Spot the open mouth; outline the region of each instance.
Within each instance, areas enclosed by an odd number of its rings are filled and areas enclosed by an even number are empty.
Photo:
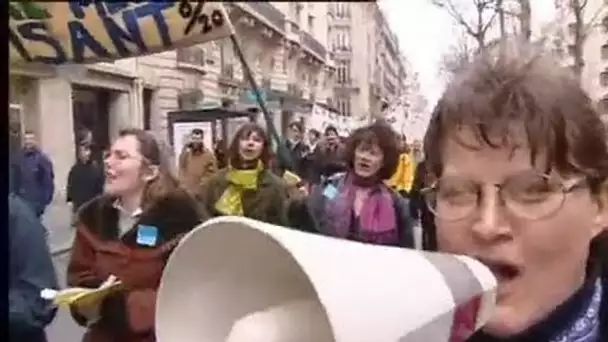
[[[114,181],[112,180],[116,179],[116,175],[115,175],[111,173],[107,172],[106,171],[105,176],[106,181]]]
[[[479,259],[482,263],[488,267],[498,280],[500,282],[510,281],[518,277],[521,273],[520,268],[512,264],[506,262],[490,260]]]
[[[359,168],[367,171],[368,170],[370,169],[371,165],[369,163],[365,162],[359,162],[358,165]]]

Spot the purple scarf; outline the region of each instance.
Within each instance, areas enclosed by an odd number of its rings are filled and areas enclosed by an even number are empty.
[[[325,211],[331,231],[327,233],[337,237],[346,238],[351,237],[358,241],[379,244],[386,244],[391,245],[398,242],[398,235],[396,215],[393,200],[389,191],[383,183],[378,184],[370,191],[369,195],[364,201],[359,216],[359,222],[357,231],[352,231],[353,226],[353,211],[355,195],[357,188],[352,181],[352,176],[347,175],[338,185],[338,194],[332,199],[326,199],[326,204]]]

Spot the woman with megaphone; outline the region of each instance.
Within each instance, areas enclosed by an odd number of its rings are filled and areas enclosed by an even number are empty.
[[[255,123],[247,123],[240,127],[229,147],[228,156],[229,165],[205,181],[197,192],[196,198],[202,209],[211,217],[228,215],[233,216],[243,216],[265,222],[283,226],[288,226],[286,215],[287,187],[283,180],[269,169],[270,147],[270,141],[264,129]]]
[[[76,233],[67,270],[67,284],[72,287],[97,288],[114,275],[121,283],[118,290],[85,302],[76,302],[70,306],[75,321],[88,329],[83,338],[84,342],[155,342],[154,324],[156,293],[167,258],[182,237],[202,221],[195,202],[185,191],[180,189],[177,179],[171,174],[169,164],[165,159],[158,143],[152,135],[140,129],[128,129],[120,132],[105,158],[105,175],[104,194],[84,204],[77,213],[76,224]]]
[[[575,342],[593,342],[608,341],[608,279],[604,230],[608,223],[608,208],[601,198],[601,185],[608,177],[607,135],[595,105],[570,71],[539,51],[516,42],[502,42],[462,69],[447,87],[433,112],[426,135],[424,145],[427,167],[437,180],[423,192],[435,218],[439,251],[471,256],[485,264],[498,279],[497,308],[483,328],[468,342]]]
[[[290,206],[289,213],[291,224],[299,229],[330,236],[374,244],[398,246],[414,248],[414,241],[411,220],[406,202],[400,195],[385,185],[384,181],[392,176],[397,165],[399,154],[396,135],[389,126],[379,122],[372,125],[357,129],[347,139],[344,158],[349,168],[349,172],[336,174],[325,179],[319,184],[313,186],[308,197],[299,201],[293,201]]]

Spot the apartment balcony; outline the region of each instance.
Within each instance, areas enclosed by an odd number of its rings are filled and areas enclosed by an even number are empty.
[[[232,64],[225,64],[221,66],[220,73],[218,80],[218,83],[225,85],[227,85],[233,87],[239,87],[241,83],[240,81],[236,79],[235,74],[235,66]]]
[[[339,15],[335,13],[334,14],[331,10],[329,11],[328,12],[328,25],[333,26],[339,26],[343,27],[346,26],[350,26],[352,22],[351,20],[351,16],[343,15]]]
[[[303,46],[314,53],[316,58],[321,62],[325,62],[325,58],[327,53],[327,51],[323,45],[323,44],[318,41],[314,36],[307,32],[302,31],[302,42]]]
[[[349,46],[335,46],[337,47],[332,47],[331,53],[334,55],[335,59],[350,59],[352,56],[352,48]]]
[[[334,86],[334,89],[339,92],[349,91],[353,91],[358,92],[359,88],[355,83],[353,79],[348,79],[344,80],[336,80],[336,82]]]
[[[190,47],[186,48],[179,48],[176,50],[177,60],[177,68],[186,70],[191,71],[195,71],[204,74],[206,73],[206,65],[205,52],[202,48],[196,47]]]
[[[267,2],[259,2],[227,2],[237,11],[232,11],[230,15],[234,22],[239,23],[244,23],[250,26],[262,25],[266,31],[264,32],[267,37],[273,37],[275,33],[279,36],[284,36],[286,29],[286,22],[285,15],[271,4]]]

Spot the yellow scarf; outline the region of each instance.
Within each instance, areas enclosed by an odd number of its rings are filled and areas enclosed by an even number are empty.
[[[259,161],[256,169],[246,170],[233,169],[230,165],[225,179],[228,180],[229,184],[215,204],[215,209],[219,212],[225,215],[244,216],[242,201],[242,192],[245,190],[257,190],[259,172],[263,170],[263,163]]]

